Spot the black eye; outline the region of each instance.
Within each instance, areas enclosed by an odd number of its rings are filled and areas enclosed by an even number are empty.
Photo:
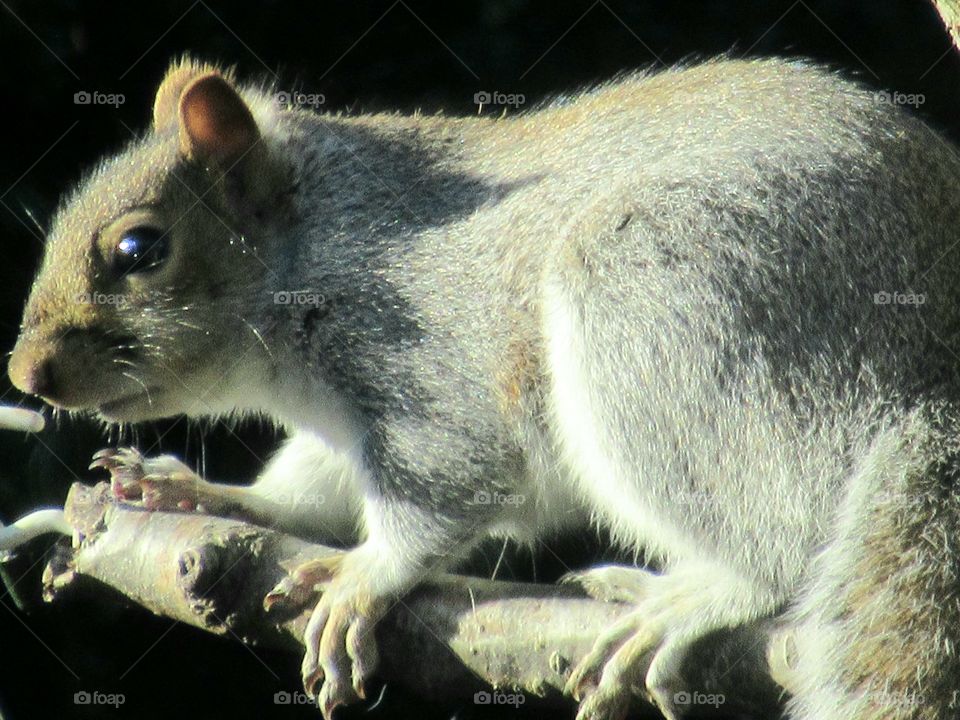
[[[169,248],[167,238],[163,232],[157,228],[146,226],[138,226],[125,231],[116,245],[113,262],[114,270],[118,275],[147,272],[155,270],[163,263],[168,254]]]

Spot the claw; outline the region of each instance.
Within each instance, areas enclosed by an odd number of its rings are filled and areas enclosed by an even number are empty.
[[[340,679],[331,677],[326,680],[321,690],[317,701],[325,720],[332,720],[333,711],[339,706],[348,704],[358,699],[354,694],[350,685],[342,682]]]
[[[98,451],[94,454],[88,469],[104,468],[110,470],[123,466],[133,466],[142,464],[144,458],[138,451],[132,448],[106,448]]]
[[[268,613],[272,612],[277,607],[282,608],[286,606],[290,594],[293,589],[293,583],[289,576],[282,579],[272,590],[271,589],[263,599],[263,608]]]
[[[357,620],[351,607],[335,606],[328,610],[319,609],[320,616],[326,615],[327,619],[323,628],[318,653],[318,657],[325,679],[319,695],[318,702],[325,718],[330,719],[335,708],[340,705],[345,705],[355,701],[358,697],[354,690],[351,662],[345,640]]]
[[[92,457],[95,462],[97,461],[111,459],[118,454],[118,448],[104,448],[94,453]],[[95,466],[91,463],[91,467]]]
[[[584,695],[583,689],[588,683],[592,686],[596,686],[605,665],[612,654],[622,645],[625,640],[638,631],[638,618],[633,615],[629,615],[617,623],[600,637],[591,651],[575,666],[564,688],[564,692],[570,695],[579,702]],[[654,643],[655,639],[651,638],[650,642]]]
[[[362,700],[366,700],[366,692],[363,681],[355,671],[352,677],[352,687],[355,695]]]
[[[305,608],[312,602],[316,602],[318,594],[332,581],[343,554],[336,554],[310,560],[296,567],[286,576],[264,597],[263,604],[265,610],[269,612],[276,607],[292,610]]]
[[[361,699],[366,699],[366,691],[365,684],[378,664],[379,660],[376,643],[371,641],[367,636],[373,629],[373,623],[367,618],[358,618],[349,627],[346,636],[346,646],[348,657],[353,661],[352,678],[352,684],[355,694]]]
[[[131,448],[106,448],[95,453],[89,466],[90,470],[105,469],[110,473],[111,490],[114,497],[120,500],[137,500],[142,498],[142,492],[140,482],[143,476],[142,464],[144,460],[143,456],[137,451]]]
[[[325,676],[323,670],[319,664],[316,650],[311,644],[307,644],[305,653],[301,667],[301,678],[303,687],[305,692],[308,696],[316,698],[320,689],[320,685],[324,682]]]
[[[570,696],[579,703],[585,695],[584,690],[588,685],[588,681],[596,674],[596,670],[592,667],[587,667],[582,661],[572,672],[564,686],[563,693]],[[590,687],[595,687],[596,683],[592,681],[589,684]]]
[[[611,565],[604,565],[585,571],[568,573],[561,577],[559,583],[569,585],[577,585],[590,597],[607,602],[638,604],[649,594],[652,580],[657,576],[652,572],[641,568]]]
[[[108,468],[112,459],[102,454],[106,451],[101,450],[96,453],[88,467],[89,470],[94,470],[100,468]]]
[[[629,710],[630,700],[629,694],[619,694],[611,696],[595,691],[584,699],[577,713],[576,720],[607,720],[611,718],[624,718]]]
[[[324,681],[325,673],[319,662],[319,654],[322,635],[330,614],[329,608],[322,602],[317,605],[304,631],[304,644],[306,649],[301,668],[302,680],[306,693],[314,697],[317,684]]]
[[[302,679],[305,693],[310,697],[317,698],[321,687],[325,680],[323,670],[318,666],[309,671],[302,671],[303,678]]]

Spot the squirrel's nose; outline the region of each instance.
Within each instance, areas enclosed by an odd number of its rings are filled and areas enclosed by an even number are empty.
[[[30,351],[17,345],[13,353],[8,368],[8,374],[14,386],[24,393],[46,397],[52,397],[55,393],[55,385],[52,364],[49,358]]]

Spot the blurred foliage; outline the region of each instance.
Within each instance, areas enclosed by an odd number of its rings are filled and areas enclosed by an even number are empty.
[[[171,58],[186,52],[236,67],[241,77],[272,82],[280,89],[324,94],[326,111],[415,110],[461,115],[478,112],[472,97],[481,90],[523,94],[531,102],[610,78],[623,71],[720,54],[809,56],[877,87],[925,96],[918,112],[960,138],[960,62],[930,5],[913,0],[675,0],[662,2],[489,0],[482,2],[204,2],[139,3],[5,0],[0,9],[4,157],[0,167],[0,348],[13,347],[22,304],[42,251],[42,231],[63,195],[99,156],[117,150],[148,123],[153,91]],[[38,539],[9,569],[26,611],[13,610],[12,597],[4,596],[0,627],[5,662],[0,677],[0,711],[7,720],[42,717],[317,717],[311,708],[278,708],[271,700],[277,690],[296,690],[299,660],[212,638],[84,588],[52,607],[39,602],[39,575],[50,539]],[[93,477],[85,469],[91,453],[108,441],[93,423],[63,418],[38,437],[0,437],[0,519],[8,521],[41,503],[61,503],[70,482]],[[251,479],[277,441],[274,432],[260,427],[204,429],[172,420],[139,430],[140,445],[151,452],[174,451],[205,467],[211,478]],[[588,560],[597,538],[574,538],[532,558],[520,551],[507,556],[518,577],[531,577],[534,562],[541,580]],[[485,717],[477,707],[438,708],[390,688],[371,717]],[[124,707],[83,707],[72,704],[75,690],[125,693]],[[75,92],[123,93],[126,102],[118,107],[74,105]],[[3,377],[0,394],[6,402],[21,400]],[[476,567],[489,574],[498,554],[495,550]],[[352,709],[343,716],[369,716],[363,709]]]

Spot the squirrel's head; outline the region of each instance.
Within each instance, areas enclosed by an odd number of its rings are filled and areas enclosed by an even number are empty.
[[[98,167],[62,205],[53,222],[41,268],[33,286],[9,366],[10,379],[21,391],[40,396],[56,407],[94,411],[107,420],[134,421],[182,413],[201,414],[225,412],[237,406],[238,375],[263,372],[266,349],[258,327],[248,317],[252,303],[267,303],[270,245],[291,201],[292,172],[280,159],[282,138],[276,105],[265,93],[237,86],[228,73],[187,60],[173,66],[157,91],[150,133]]]

